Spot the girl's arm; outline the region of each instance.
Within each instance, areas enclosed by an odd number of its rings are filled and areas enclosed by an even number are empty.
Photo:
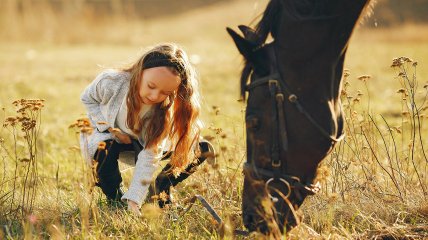
[[[144,149],[139,153],[133,176],[131,183],[127,192],[123,195],[122,200],[130,200],[136,203],[140,207],[147,194],[149,186],[150,186],[154,172],[157,170],[158,163],[162,156],[162,150],[156,150]]]
[[[110,78],[106,72],[102,72],[104,73],[99,74],[91,84],[87,86],[83,92],[80,97],[81,101],[85,106],[88,112],[89,117],[96,125],[95,127],[101,132],[108,130],[111,126],[108,124],[101,111],[100,104],[105,103],[112,97],[111,91],[108,91],[108,85],[106,85],[107,78]]]

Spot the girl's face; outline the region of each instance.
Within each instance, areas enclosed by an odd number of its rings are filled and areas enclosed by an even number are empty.
[[[147,69],[144,70],[141,79],[141,86],[139,92],[140,96],[143,100],[143,104],[149,105],[153,105],[164,101],[167,97],[175,92],[178,88],[181,81],[180,77],[172,72],[168,67],[161,66]]]

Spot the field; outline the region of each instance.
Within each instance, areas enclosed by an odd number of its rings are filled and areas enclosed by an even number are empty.
[[[242,229],[241,210],[242,163],[245,159],[244,104],[239,101],[239,77],[242,59],[225,30],[226,25],[235,28],[240,24],[249,24],[264,8],[267,1],[237,1],[220,3],[175,15],[141,21],[119,17],[100,22],[91,19],[59,21],[55,16],[46,15],[40,20],[31,19],[3,32],[0,41],[0,106],[3,110],[0,120],[16,114],[12,101],[19,99],[45,99],[38,121],[40,128],[31,145],[36,152],[37,166],[26,166],[27,143],[19,131],[15,134],[10,126],[0,128],[0,238],[25,239],[103,239],[108,238],[145,239],[205,239],[232,238],[230,229]],[[428,25],[405,25],[386,29],[368,28],[363,25],[357,28],[351,40],[345,65],[351,74],[346,78],[345,111],[347,115],[347,138],[321,166],[319,177],[323,187],[319,195],[308,198],[299,212],[304,218],[303,223],[287,235],[291,239],[419,239],[428,238],[428,183],[426,149],[426,117],[423,113],[413,114],[404,107],[410,102],[423,109],[428,89]],[[148,47],[159,42],[176,42],[185,48],[198,71],[203,102],[202,117],[205,123],[203,135],[212,137],[218,153],[218,164],[205,166],[173,191],[176,203],[169,209],[161,210],[149,204],[143,206],[143,217],[139,218],[124,210],[112,209],[107,206],[100,191],[88,192],[88,170],[79,154],[76,130],[68,128],[77,119],[85,116],[85,110],[79,99],[81,92],[103,68],[122,66],[136,58]],[[417,61],[416,70],[409,64],[407,69],[411,79],[414,72],[418,85],[409,88],[416,90],[414,100],[397,92],[401,87],[398,68],[391,68],[392,58],[405,56]],[[208,213],[198,203],[185,215],[180,207],[188,207],[186,200],[199,193],[211,203],[226,223],[220,230]],[[15,210],[25,193],[34,196],[33,211],[19,215]],[[24,174],[37,169],[37,185],[30,185],[26,190],[19,185]],[[126,187],[133,172],[123,165]],[[15,191],[17,202],[10,203],[10,190]],[[360,75],[371,75],[368,81],[358,81]],[[254,234],[248,239],[256,239],[261,236]]]

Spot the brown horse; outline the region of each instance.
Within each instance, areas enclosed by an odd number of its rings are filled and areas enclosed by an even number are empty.
[[[228,27],[228,30],[238,49],[245,59],[245,64],[241,78],[241,93],[243,98],[248,91],[246,114],[247,140],[247,161],[244,167],[245,174],[242,205],[244,225],[251,231],[260,231],[264,233],[272,233],[291,229],[300,221],[294,212],[303,202],[306,196],[314,194],[319,190],[319,185],[314,183],[319,163],[327,156],[337,142],[343,138],[344,122],[340,99],[341,84],[344,60],[350,36],[361,14],[369,4],[369,0],[271,0],[255,30],[245,26],[239,26],[244,38]],[[265,43],[270,33],[274,41]]]

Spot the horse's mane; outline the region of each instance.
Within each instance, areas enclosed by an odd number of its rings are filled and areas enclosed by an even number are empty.
[[[255,31],[258,37],[257,43],[261,45],[264,44],[270,33],[274,38],[276,35],[276,31],[278,22],[277,20],[279,16],[281,9],[281,0],[271,0],[268,4],[264,12],[263,12],[261,20],[256,24]],[[241,76],[241,97],[245,100],[245,87],[249,77],[253,69],[250,63],[245,58],[245,64],[242,71]]]
[[[270,34],[275,40],[278,30],[279,19],[282,14],[286,15],[287,18],[297,21],[323,19],[334,17],[342,13],[337,13],[331,12],[331,4],[337,4],[333,1],[329,0],[270,0],[260,20],[256,25],[255,32],[258,37],[257,44],[261,46],[264,44]],[[248,59],[245,59],[244,66],[241,73],[240,85],[241,89],[241,97],[245,100],[245,89],[248,79],[254,69]],[[362,16],[360,20],[370,15],[376,0],[368,0],[364,8]]]

